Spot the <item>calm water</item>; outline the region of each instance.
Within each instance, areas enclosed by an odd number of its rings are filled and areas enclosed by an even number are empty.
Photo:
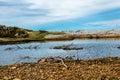
[[[36,62],[38,60],[38,58],[41,58],[41,57],[48,57],[48,56],[62,56],[63,57],[71,56],[74,57],[76,59],[76,58],[79,58],[79,59],[92,59],[92,58],[101,58],[101,57],[114,56],[115,57],[115,56],[119,56],[120,57],[120,49],[118,49],[117,47],[120,46],[120,40],[73,40],[73,41],[59,41],[59,42],[57,41],[57,42],[45,42],[45,43],[41,43],[41,42],[26,43],[26,44],[0,45],[0,65],[7,65],[7,64],[12,64],[17,62]],[[83,48],[83,50],[67,50],[67,51],[66,50],[62,50],[62,49],[53,49],[54,46],[62,46],[62,45],[68,45],[71,44],[71,43],[74,44],[72,45],[73,47],[82,47]],[[25,56],[29,56],[29,58],[25,58],[23,59],[23,57],[25,57]],[[37,46],[37,48],[36,49],[33,49],[33,47]],[[6,50],[6,49],[10,49],[10,50]],[[20,48],[16,47],[19,46]],[[31,48],[31,49],[28,49],[28,48]],[[12,48],[11,50],[10,48]]]

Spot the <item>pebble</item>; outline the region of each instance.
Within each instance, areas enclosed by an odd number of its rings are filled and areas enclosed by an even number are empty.
[[[16,79],[12,79],[15,80],[22,80],[18,78],[14,78]]]
[[[11,67],[11,69],[16,69],[16,67]]]

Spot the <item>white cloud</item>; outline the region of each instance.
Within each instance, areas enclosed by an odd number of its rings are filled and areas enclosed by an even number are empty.
[[[78,17],[82,17],[90,14],[99,12],[105,10],[115,8],[120,7],[120,0],[114,0],[116,1],[110,0],[105,0],[107,1],[103,0],[48,0],[50,1],[46,0],[24,0],[28,3],[32,3],[33,4],[28,7],[31,9],[43,9],[48,10],[48,13],[45,14],[49,17],[58,18],[64,17],[64,19],[66,19]]]
[[[112,20],[102,21],[89,23],[85,24],[89,26],[89,25],[93,26],[91,25],[96,25],[108,27],[114,27],[112,28],[116,27],[120,27],[120,19],[115,19],[117,20]]]
[[[0,18],[5,20],[5,18],[7,22],[9,22],[8,18],[11,17],[12,17],[13,22],[17,21],[21,21],[21,23],[28,24],[36,24],[58,21],[62,20],[71,19],[78,17],[83,17],[87,15],[89,15],[95,13],[102,12],[100,11],[116,8],[120,8],[120,0],[18,0],[0,0],[0,1],[8,3],[15,6],[0,6]],[[22,16],[22,15],[27,14],[25,15],[33,14],[37,14],[42,13],[42,11],[44,15],[30,16]],[[17,6],[19,4],[22,4],[19,6]],[[38,10],[40,11],[35,11]],[[20,15],[21,15],[21,16],[17,16]]]

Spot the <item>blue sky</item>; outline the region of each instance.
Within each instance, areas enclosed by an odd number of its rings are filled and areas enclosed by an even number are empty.
[[[36,30],[42,29],[43,30],[107,30],[116,29],[116,30],[120,29],[120,0],[18,0],[0,0],[0,24],[8,25],[13,26],[18,26],[24,28]]]

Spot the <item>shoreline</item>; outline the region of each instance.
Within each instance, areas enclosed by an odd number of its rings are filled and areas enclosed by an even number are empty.
[[[7,37],[7,41],[4,37],[4,40],[1,40],[3,38],[0,38],[0,44],[0,45],[9,44],[18,44],[23,43],[36,42],[44,42],[44,40],[42,39],[37,40],[39,39],[29,39],[23,38],[25,39],[20,39],[12,38],[12,40],[8,38]]]
[[[78,40],[95,40],[93,39],[100,40],[120,40],[120,38],[116,37],[118,38],[114,37],[116,38],[112,37],[108,38],[98,38],[100,39],[94,38],[90,39],[89,37],[87,38],[82,38],[68,39],[61,39],[61,40],[54,38],[56,39],[46,39],[36,40],[38,39],[34,40],[29,39],[25,40],[27,39],[17,40],[12,40],[4,41],[0,41],[0,45],[11,44],[18,44],[25,43],[38,42],[47,42],[51,41],[49,42],[60,41],[65,41]]]
[[[120,30],[105,30],[103,31],[73,31],[59,32],[50,32],[42,38],[35,39],[33,38],[34,39],[26,38],[0,38],[0,44],[10,44],[21,43],[34,42],[38,42],[53,41],[63,41],[67,40],[65,41],[69,40],[82,39],[120,39]],[[29,35],[31,35],[30,33]]]
[[[59,79],[66,80],[71,80],[69,79],[76,80],[80,80],[78,79],[85,80],[100,80],[102,79],[107,80],[105,79],[112,80],[119,80],[120,78],[120,57],[108,57],[104,58],[99,58],[87,60],[78,60],[64,61],[64,62],[68,67],[69,65],[69,69],[66,68],[58,62],[46,62],[38,63],[34,62],[30,63],[24,63],[8,65],[4,66],[0,66],[0,71],[1,71],[0,75],[0,79],[4,80],[8,80],[10,79],[14,80],[18,80],[35,79],[33,80],[41,79],[52,80],[50,79],[59,80]]]

